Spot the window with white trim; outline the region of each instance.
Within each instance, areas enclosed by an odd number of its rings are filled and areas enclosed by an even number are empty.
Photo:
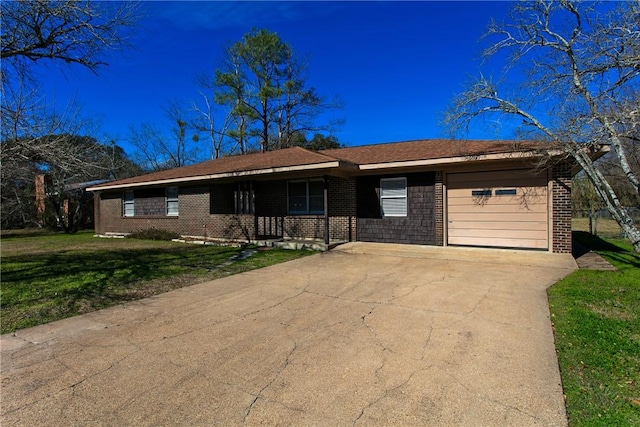
[[[400,177],[398,178],[382,178],[380,181],[380,201],[381,213],[383,217],[407,217],[407,181],[406,177]]]
[[[179,195],[178,187],[166,187],[166,216],[178,216],[179,212],[179,202],[178,193]]]
[[[134,205],[134,194],[133,190],[128,190],[124,192],[123,197],[123,216],[126,217],[133,217],[135,212]]]
[[[312,180],[297,180],[288,182],[288,210],[290,214],[324,214],[324,186],[322,178]]]

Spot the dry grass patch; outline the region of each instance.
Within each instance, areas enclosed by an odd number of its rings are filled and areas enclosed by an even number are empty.
[[[586,304],[586,307],[596,314],[604,317],[608,319],[626,321],[631,320],[635,320],[637,316],[633,313],[628,312],[623,309],[624,308],[601,306],[593,304]]]
[[[594,220],[596,230],[598,235],[608,237],[620,237],[622,234],[620,227],[615,220],[611,219],[599,218],[601,219]],[[572,231],[590,232],[589,227],[589,218],[572,218]]]

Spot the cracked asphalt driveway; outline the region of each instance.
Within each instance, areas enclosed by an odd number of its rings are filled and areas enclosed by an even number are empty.
[[[329,252],[207,283],[192,286],[136,302],[1,336],[2,426],[25,425],[299,425],[556,426],[567,425],[545,289],[576,268],[570,256],[531,252],[416,247],[354,243]]]

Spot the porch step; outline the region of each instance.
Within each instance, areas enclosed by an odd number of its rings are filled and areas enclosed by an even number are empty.
[[[305,250],[320,251],[322,252],[330,250],[337,246],[347,242],[343,241],[331,241],[327,246],[323,241],[319,240],[291,239],[265,239],[256,241],[255,244],[260,247],[274,247],[283,249],[298,250]]]

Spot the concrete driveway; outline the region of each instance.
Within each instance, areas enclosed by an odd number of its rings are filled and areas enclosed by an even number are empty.
[[[566,426],[566,418],[545,289],[576,268],[572,257],[531,252],[416,247],[355,243],[324,253],[248,273],[182,289],[140,301],[25,330],[1,338],[2,426],[90,425],[392,425],[467,426]]]

